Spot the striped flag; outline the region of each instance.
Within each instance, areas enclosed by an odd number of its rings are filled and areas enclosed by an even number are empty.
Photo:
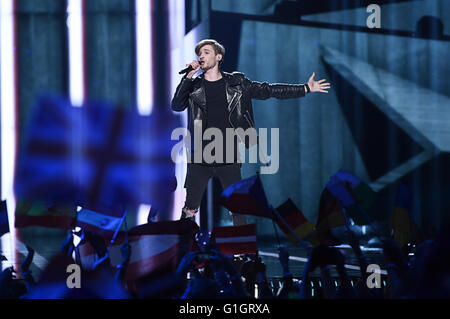
[[[92,232],[98,234],[103,237],[110,239],[121,226],[123,222],[125,217],[124,212],[120,211],[108,210],[110,211],[104,210],[101,212],[90,210],[83,207],[77,214],[76,226],[77,226],[87,231]]]
[[[314,228],[314,224],[307,220],[303,214],[297,207],[290,198],[276,209],[279,214],[290,227],[298,236],[300,239],[304,239],[306,237],[311,234]],[[280,219],[276,216],[276,221],[281,230],[285,233],[290,241],[294,244],[298,243],[298,239],[294,236],[284,223],[280,221]]]
[[[6,200],[5,200],[0,203],[0,236],[2,236],[4,234],[9,232],[9,222],[7,209]]]
[[[158,222],[137,226],[130,229],[128,233],[128,238],[131,249],[130,261],[127,268],[124,279],[127,282],[132,282],[153,272],[170,269],[174,272],[185,250],[195,250],[194,239],[194,234],[198,231],[198,227],[195,222],[184,220],[179,221],[168,221]],[[79,247],[82,266],[85,269],[91,269],[98,259],[95,250],[88,242]],[[115,267],[121,263],[122,257],[120,248],[125,240],[125,235],[121,234],[117,238],[113,245],[109,246],[109,254],[111,265]]]
[[[69,229],[73,229],[76,218],[76,206],[72,205],[56,204],[40,201],[35,201],[19,200],[17,203],[15,213],[15,227],[20,228],[32,226],[38,226],[54,228]]]
[[[179,246],[179,236],[175,234],[169,234],[165,235],[152,235],[130,236],[129,241],[131,248],[131,255],[129,264],[124,279],[126,281],[133,281],[157,269],[164,267],[169,267],[173,268],[177,267]],[[90,244],[84,244],[79,247],[81,260],[83,269],[92,269],[98,258],[94,249]],[[109,246],[109,255],[112,267],[115,267],[122,262],[122,256],[120,248],[122,243]]]
[[[237,254],[257,254],[256,224],[246,224],[248,225],[235,226],[215,227],[213,231],[214,236],[216,244],[220,252],[224,254],[230,255]]]
[[[244,214],[272,218],[271,209],[269,205],[260,179],[259,174],[257,174],[249,178],[236,182],[223,191],[219,200],[219,203],[232,212],[238,214]]]

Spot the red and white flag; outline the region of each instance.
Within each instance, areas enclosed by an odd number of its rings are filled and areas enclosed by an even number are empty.
[[[131,249],[131,255],[124,280],[127,281],[132,281],[163,268],[175,270],[180,260],[181,245],[188,244],[188,249],[193,249],[192,241],[195,233],[198,229],[197,225],[191,221],[183,220],[181,221],[167,221],[147,224],[134,227],[129,230],[128,238]],[[92,269],[98,258],[94,249],[88,242],[80,247],[80,255],[83,269]],[[114,244],[108,250],[111,264],[114,268],[122,262],[122,256],[120,248],[125,239],[124,235],[119,235]]]
[[[131,247],[131,256],[125,276],[124,281],[132,281],[162,267],[176,267],[178,262],[178,256],[180,240],[178,235],[175,234],[171,235],[150,235],[134,236],[129,238],[129,243]],[[92,269],[98,258],[95,251],[91,245],[85,244],[80,247],[81,260],[83,269]],[[121,244],[119,245],[115,244],[109,248],[109,255],[111,264],[114,268],[122,262],[122,256],[120,248]]]
[[[221,253],[230,255],[233,254],[253,254],[257,252],[256,224],[247,224],[249,225],[233,226],[219,227],[215,227],[213,232],[215,236],[215,240],[218,248]]]

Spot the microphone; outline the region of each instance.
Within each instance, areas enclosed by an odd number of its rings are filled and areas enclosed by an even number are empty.
[[[179,72],[180,76],[181,74],[185,74],[190,72],[195,69],[191,66],[193,65],[189,65],[189,66]],[[200,62],[198,63],[201,65],[204,63]]]
[[[185,74],[190,72],[194,69],[193,68],[190,64],[189,66],[179,72],[180,76],[181,74]]]

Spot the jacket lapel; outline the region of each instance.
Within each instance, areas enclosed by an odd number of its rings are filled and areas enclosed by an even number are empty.
[[[228,107],[228,111],[230,111],[231,102],[236,95],[240,93],[239,82],[232,75],[228,73],[222,72],[223,77],[224,76],[226,84],[227,101]]]
[[[203,79],[203,75],[200,75],[197,80],[198,81],[196,87],[192,93],[190,95],[194,103],[198,105],[204,109],[206,108],[206,95],[204,87]]]

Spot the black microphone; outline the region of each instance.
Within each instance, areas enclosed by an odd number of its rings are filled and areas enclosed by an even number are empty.
[[[189,65],[188,67],[184,69],[179,72],[180,76],[182,74],[185,74],[191,72],[193,69],[192,65]]]

